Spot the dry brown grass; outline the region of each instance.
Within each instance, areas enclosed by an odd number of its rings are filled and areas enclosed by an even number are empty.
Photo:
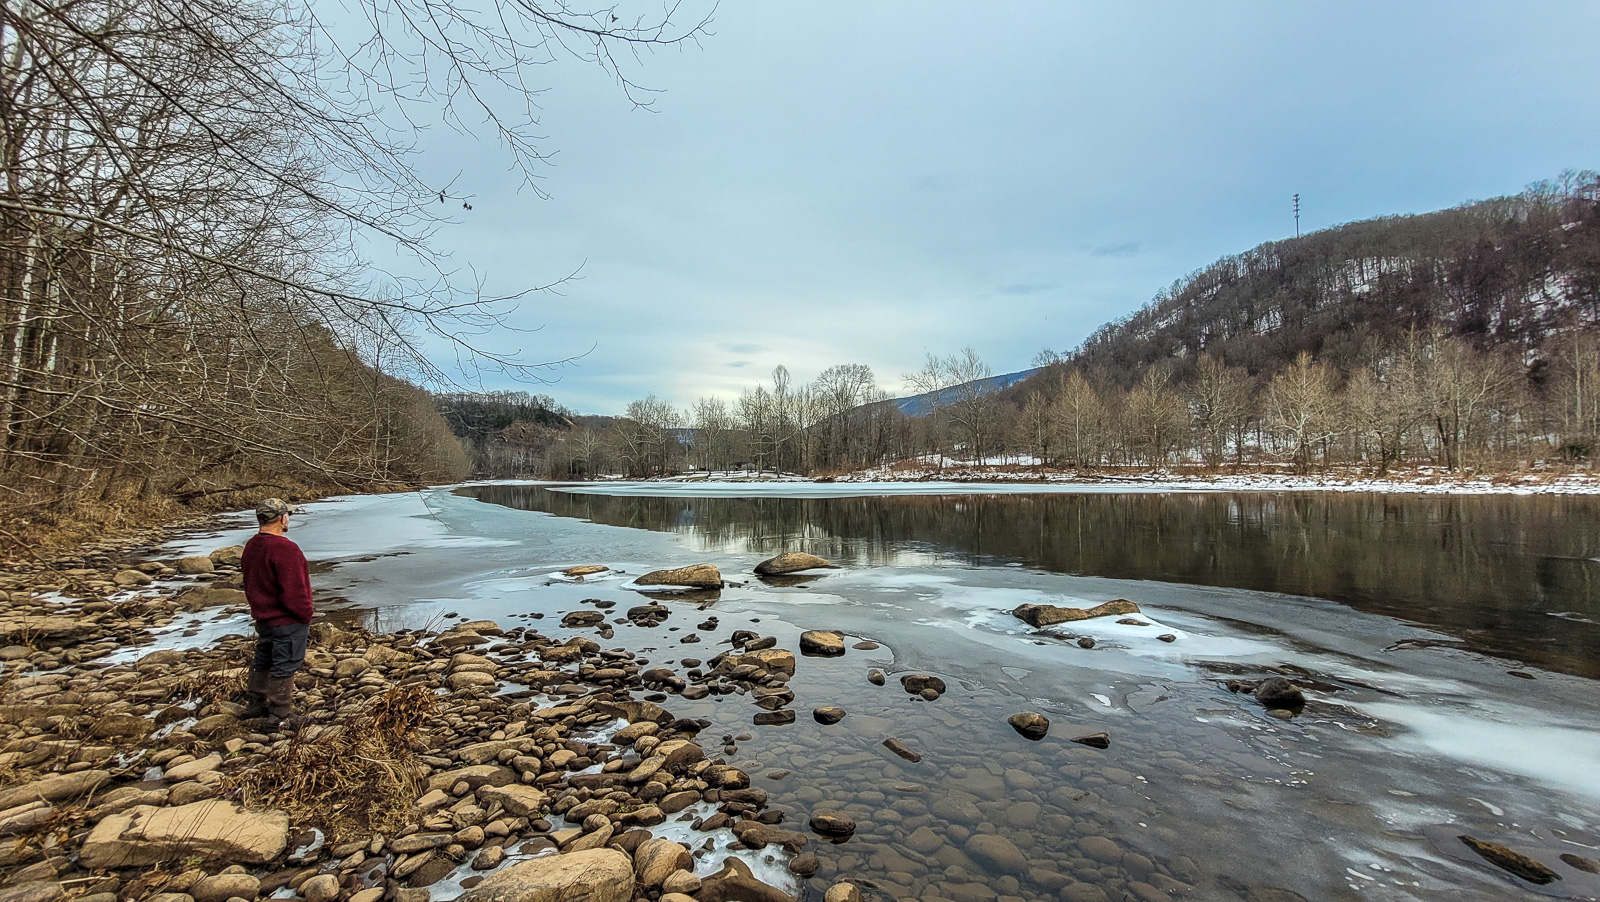
[[[322,728],[306,727],[296,734],[285,753],[264,764],[230,777],[224,787],[252,808],[279,808],[287,811],[296,825],[320,827],[331,839],[392,832],[406,823],[417,794],[415,742],[421,726],[436,710],[435,696],[427,685],[397,686],[370,700],[363,712],[345,722]]]

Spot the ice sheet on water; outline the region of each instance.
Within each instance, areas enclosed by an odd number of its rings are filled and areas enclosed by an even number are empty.
[[[247,612],[219,612],[212,610],[177,615],[167,626],[154,628],[149,631],[154,641],[148,644],[124,646],[96,660],[98,664],[112,665],[134,662],[156,650],[184,650],[209,647],[224,636],[235,634],[248,635],[254,633],[253,622]]]
[[[290,538],[298,543],[308,558],[318,561],[429,548],[488,547],[515,545],[514,541],[470,534],[452,528],[436,514],[426,492],[400,494],[341,496],[305,504],[301,515],[291,518]],[[227,528],[170,542],[162,548],[175,556],[207,554],[219,547],[244,543],[256,530],[253,512],[245,511],[224,515]]]
[[[730,828],[705,832],[692,830],[694,820],[709,817],[716,813],[716,806],[705,801],[689,807],[669,821],[652,829],[653,835],[680,843],[696,853],[694,871],[701,878],[707,877],[721,869],[727,858],[736,857],[749,866],[756,879],[794,895],[800,890],[797,880],[787,869],[792,856],[780,848],[770,846],[764,849],[732,848],[739,842]]]
[[[1444,756],[1469,765],[1519,774],[1594,799],[1600,799],[1600,737],[1591,726],[1556,721],[1531,708],[1513,708],[1481,697],[1469,703],[1450,707],[1416,705],[1374,701],[1350,703],[1352,708],[1394,726],[1393,746],[1419,754]]]

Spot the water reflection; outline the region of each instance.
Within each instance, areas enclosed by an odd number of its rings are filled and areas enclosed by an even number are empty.
[[[928,556],[969,565],[1019,564],[1062,573],[1237,588],[1326,598],[1461,636],[1467,648],[1591,678],[1600,675],[1600,499],[1579,496],[1415,496],[1314,493],[1188,493],[914,496],[813,498],[708,498],[613,496],[559,492],[539,486],[482,486],[460,490],[482,501],[604,524],[676,533],[705,551],[762,553],[801,549],[855,566],[889,566]]]

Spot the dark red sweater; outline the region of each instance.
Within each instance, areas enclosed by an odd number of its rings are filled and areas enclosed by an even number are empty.
[[[258,533],[247,542],[242,553],[241,566],[245,591],[253,619],[268,626],[280,626],[295,623],[310,623],[314,613],[307,561],[298,546],[286,537],[267,533]]]

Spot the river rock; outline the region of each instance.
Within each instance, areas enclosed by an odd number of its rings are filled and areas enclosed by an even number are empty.
[[[735,823],[732,828],[739,840],[752,848],[758,849],[768,845],[777,845],[792,853],[798,853],[809,841],[805,835],[751,820],[742,820]]]
[[[693,897],[698,902],[793,902],[793,898],[781,890],[766,884],[755,878],[747,866],[739,859],[730,857],[724,861],[724,867],[715,874],[705,879],[699,892]]]
[[[765,649],[738,655],[729,655],[723,659],[724,664],[730,669],[747,664],[753,665],[771,671],[781,672],[791,676],[795,673],[795,656],[791,651],[776,649]]]
[[[450,674],[446,679],[446,685],[453,691],[459,691],[476,688],[485,688],[494,686],[497,682],[494,675],[478,671],[461,671]]]
[[[33,616],[25,614],[12,614],[0,618],[0,643],[8,644],[15,643],[36,645],[49,639],[58,642],[76,642],[87,636],[98,633],[101,627],[80,617],[54,614]]]
[[[1100,732],[1072,738],[1073,742],[1099,749],[1109,749],[1109,738],[1107,733]]]
[[[603,612],[595,610],[580,610],[570,612],[563,616],[560,624],[565,628],[577,628],[597,625],[604,622],[605,616]]]
[[[1016,732],[1028,739],[1037,741],[1047,734],[1050,723],[1047,717],[1036,712],[1022,712],[1009,717],[1008,722]]]
[[[567,853],[519,862],[492,875],[457,897],[457,902],[611,902],[628,902],[634,890],[633,864],[625,853],[611,849],[594,849]]]
[[[222,754],[214,753],[203,758],[199,758],[186,763],[169,767],[164,774],[164,779],[171,783],[194,779],[204,773],[217,770],[222,762]]]
[[[542,792],[530,786],[518,784],[509,784],[502,786],[483,786],[476,792],[481,804],[486,805],[497,802],[513,815],[520,817],[536,816],[546,810],[549,804],[548,797]]]
[[[634,853],[634,870],[638,882],[648,887],[659,887],[675,872],[692,869],[694,861],[690,851],[683,845],[668,839],[652,838],[640,843]]]
[[[1499,844],[1478,839],[1468,835],[1459,835],[1459,839],[1486,860],[1522,879],[1538,885],[1544,885],[1562,879],[1560,875],[1536,860]]]
[[[73,773],[53,775],[19,786],[0,791],[0,810],[8,809],[31,802],[43,801],[52,803],[79,798],[98,789],[110,780],[110,772],[103,770],[84,770]]]
[[[832,631],[813,630],[803,632],[799,639],[800,649],[803,654],[818,656],[837,656],[845,654],[846,649],[841,635]]]
[[[702,885],[701,879],[689,870],[681,870],[671,874],[662,882],[661,887],[664,893],[692,894],[698,892]]]
[[[142,867],[192,856],[219,859],[234,863],[263,864],[283,853],[288,843],[288,815],[282,811],[244,811],[230,801],[208,800],[170,808],[140,806],[101,819],[84,842],[79,861],[88,869]]]
[[[1303,707],[1306,701],[1302,691],[1299,687],[1282,677],[1272,677],[1264,681],[1255,688],[1254,698],[1265,707],[1271,709],[1295,709]]]
[[[888,738],[883,741],[883,746],[902,758],[913,763],[921,762],[921,754],[910,749],[897,739],[893,738]]]
[[[905,841],[906,846],[919,854],[928,855],[939,849],[945,843],[941,836],[925,825],[919,827],[908,836]]]
[[[1011,841],[1001,836],[990,834],[977,833],[969,837],[964,846],[966,852],[975,859],[1002,873],[1013,875],[1025,874],[1029,866],[1027,859]]]
[[[868,682],[874,685],[881,686],[885,684],[885,675],[879,670],[873,669],[868,672],[867,676]]]
[[[839,569],[839,566],[820,557],[806,553],[790,552],[781,554],[761,562],[755,568],[755,573],[762,576],[786,574],[812,569]]]
[[[189,896],[194,896],[195,902],[226,902],[230,899],[254,899],[261,891],[261,878],[247,873],[218,873],[218,875],[207,876],[189,888]]]
[[[724,585],[718,568],[711,564],[697,564],[687,567],[652,571],[636,578],[635,583],[642,586],[664,585],[669,586],[682,586],[696,588],[720,588]]]
[[[816,813],[810,818],[809,825],[812,831],[829,838],[840,838],[852,836],[856,829],[856,822],[848,816],[840,813],[823,811]]]
[[[826,725],[831,725],[837,723],[846,716],[846,711],[842,708],[834,706],[817,707],[813,712],[813,717],[819,723]]]
[[[787,725],[796,722],[796,714],[790,708],[770,711],[763,711],[753,716],[753,724],[760,726]]]
[[[846,882],[838,882],[829,887],[824,896],[824,902],[862,902],[863,897],[859,889],[853,884]]]
[[[204,574],[213,572],[215,568],[215,562],[208,556],[193,556],[181,558],[176,562],[175,567],[178,573],[188,575]]]
[[[66,897],[66,893],[62,885],[54,880],[31,880],[0,887],[0,902],[58,902]]]
[[[1012,614],[1035,628],[1066,622],[1072,622],[1104,616],[1133,614],[1141,611],[1134,602],[1123,599],[1117,599],[1087,609],[1067,607],[1044,604],[1024,604],[1015,609]]]
[[[1571,853],[1562,853],[1559,857],[1563,862],[1576,869],[1592,874],[1600,875],[1600,863],[1593,859]]]
[[[221,567],[240,567],[244,545],[230,545],[213,550],[209,556],[214,565]]]
[[[117,572],[113,577],[113,582],[117,587],[128,588],[150,585],[154,580],[152,576],[139,570],[128,569]]]
[[[901,685],[907,693],[920,695],[927,690],[932,690],[936,696],[944,694],[947,690],[945,682],[939,677],[923,674],[908,674],[901,677]]]
[[[300,885],[299,892],[307,902],[332,902],[338,897],[340,890],[338,876],[331,874],[321,874],[312,877]]]
[[[564,576],[571,577],[581,577],[606,572],[610,569],[604,565],[592,564],[590,565],[580,565],[567,568],[561,572]]]

